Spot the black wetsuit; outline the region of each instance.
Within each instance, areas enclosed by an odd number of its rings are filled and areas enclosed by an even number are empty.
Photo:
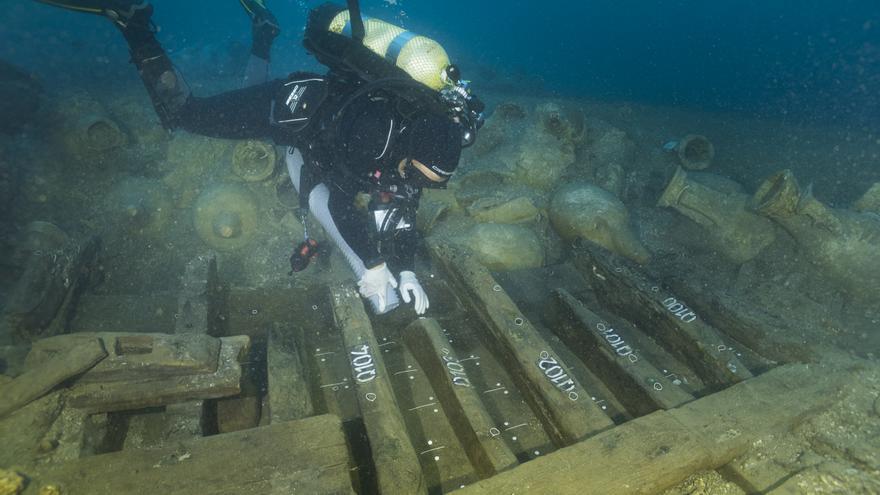
[[[373,193],[369,177],[379,175],[386,178],[394,175],[397,163],[404,158],[400,145],[407,143],[405,119],[401,119],[392,95],[379,90],[364,93],[352,100],[347,98],[362,85],[356,78],[342,75],[313,76],[327,80],[326,97],[321,105],[313,104],[309,126],[304,133],[297,125],[283,124],[294,87],[290,81],[303,78],[301,73],[208,97],[194,96],[156,38],[151,20],[152,8],[146,1],[142,4],[120,4],[129,15],[123,21],[114,21],[129,45],[131,56],[163,125],[169,129],[180,128],[205,136],[232,139],[270,139],[277,144],[299,149],[304,157],[303,176],[309,178],[306,190],[299,193],[307,198],[312,188],[319,184],[325,184],[329,191],[327,206],[339,233],[359,259],[357,264],[369,268],[387,261],[393,272],[413,269],[413,256],[417,237],[414,228],[392,230],[387,236],[371,235],[373,220],[368,213],[355,208],[355,198],[358,192]],[[268,74],[268,54],[273,36],[255,36],[251,54],[266,63],[262,79]],[[78,11],[100,12],[91,1],[69,0],[65,1],[40,0]],[[413,212],[419,195],[417,190],[408,203]],[[339,107],[347,109],[339,115]]]
[[[397,163],[406,156],[401,150],[406,141],[406,124],[397,111],[393,96],[380,92],[360,96],[348,105],[336,126],[298,132],[277,123],[279,109],[283,108],[291,90],[286,84],[289,80],[305,77],[299,72],[288,79],[281,79],[208,97],[189,96],[181,107],[173,115],[175,126],[205,136],[233,139],[270,139],[279,145],[295,147],[303,152],[306,167],[312,171],[320,168],[321,179],[330,189],[329,206],[330,212],[342,236],[368,268],[386,260],[393,272],[413,269],[417,237],[414,228],[392,230],[384,240],[374,235],[369,214],[355,207],[355,197],[359,192],[372,193],[370,182],[377,172],[385,177],[395,174]],[[321,120],[328,118],[357,86],[334,76],[320,76],[330,78],[329,96],[311,126],[322,126]],[[418,197],[417,193],[408,207],[417,208]],[[319,168],[315,162],[322,162]]]

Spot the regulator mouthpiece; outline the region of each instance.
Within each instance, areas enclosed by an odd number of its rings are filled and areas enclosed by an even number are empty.
[[[485,106],[480,99],[470,92],[470,81],[460,79],[460,72],[456,65],[450,65],[442,72],[442,78],[447,86],[440,90],[440,99],[449,107],[451,114],[463,125],[462,140],[462,147],[467,147],[475,143],[477,132],[484,122],[483,110]]]

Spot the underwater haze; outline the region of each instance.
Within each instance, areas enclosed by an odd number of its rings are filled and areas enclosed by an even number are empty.
[[[439,40],[466,71],[476,66],[512,76],[521,91],[637,101],[711,109],[748,111],[763,115],[792,115],[803,118],[875,124],[880,111],[880,4],[867,0],[785,2],[781,1],[671,1],[503,2],[372,0],[363,3],[364,14],[387,19]],[[48,81],[70,74],[86,78],[102,65],[124,66],[124,47],[109,25],[98,20],[9,0],[0,17],[0,53],[9,61],[29,61]],[[235,1],[212,2],[155,0],[157,24],[163,29],[161,38],[172,51],[192,46],[216,45],[237,41],[246,46],[249,36],[248,24]],[[271,5],[285,33],[274,49],[279,60],[298,65],[275,64],[278,74],[299,69],[305,62],[300,37],[308,9],[323,2],[275,1]],[[479,85],[478,70],[473,70],[473,81]]]

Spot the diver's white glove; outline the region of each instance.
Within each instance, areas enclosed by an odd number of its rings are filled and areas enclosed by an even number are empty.
[[[399,273],[400,281],[400,291],[402,298],[405,303],[409,303],[413,300],[415,310],[418,315],[422,315],[429,307],[429,301],[426,293],[418,281],[414,272],[410,271],[403,271]]]
[[[385,263],[366,270],[361,278],[358,282],[359,292],[363,298],[370,298],[375,296],[378,303],[378,308],[376,308],[380,313],[384,312],[386,304],[386,286],[390,284],[394,288],[398,287],[397,281]]]

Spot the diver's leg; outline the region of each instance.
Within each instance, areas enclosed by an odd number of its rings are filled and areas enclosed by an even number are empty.
[[[271,138],[284,141],[283,132],[270,124],[272,102],[282,81],[271,82],[206,98],[193,97],[188,87],[156,38],[151,19],[153,8],[148,2],[129,0],[38,0],[44,3],[69,9],[106,16],[114,20],[129,45],[132,61],[136,66],[163,126],[169,129],[182,128],[194,133],[216,137],[237,139],[252,138]]]
[[[152,12],[152,7],[147,0],[35,0],[39,2],[80,12],[106,16],[112,20],[120,26],[124,26],[131,21],[136,22],[138,17],[143,15],[146,11],[146,16],[148,19]]]
[[[239,0],[241,4],[252,21],[252,43],[251,54],[244,74],[243,87],[262,83],[268,80],[269,74],[269,66],[271,46],[280,31],[277,21],[272,13],[268,9],[263,0]]]
[[[76,11],[105,16],[111,19],[125,38],[129,46],[132,63],[136,66],[163,126],[170,129],[176,127],[181,114],[181,109],[190,95],[190,90],[155,37],[155,30],[151,20],[153,8],[147,0],[37,0],[39,2]]]
[[[229,139],[272,139],[277,144],[290,144],[294,138],[284,127],[273,125],[272,119],[274,102],[284,87],[284,80],[278,79],[265,83],[225,92],[209,97],[190,96],[181,112],[179,127],[198,134],[213,137]]]
[[[163,126],[167,129],[173,129],[180,125],[181,119],[187,116],[182,111],[191,95],[191,91],[179,71],[175,68],[167,54],[156,38],[151,22],[135,24],[131,23],[120,29],[129,46],[132,62],[136,67],[154,106],[156,112]]]

